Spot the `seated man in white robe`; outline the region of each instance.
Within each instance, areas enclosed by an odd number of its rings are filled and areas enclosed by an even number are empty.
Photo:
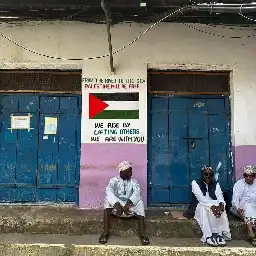
[[[256,225],[256,189],[255,168],[252,166],[246,166],[244,169],[244,175],[243,173],[244,178],[237,181],[234,186],[233,190],[232,207],[231,212],[243,219],[247,227],[248,236],[247,236],[246,240],[254,246],[256,246],[256,240],[255,235],[252,228]]]
[[[136,180],[132,178],[132,168],[131,164],[127,161],[122,161],[118,167],[119,171],[119,175],[115,177],[110,179],[109,183],[106,189],[106,195],[104,205],[104,233],[100,236],[99,241],[102,245],[103,244],[107,243],[109,235],[111,213],[119,217],[129,217],[136,216],[139,220],[139,232],[140,238],[142,245],[149,245],[149,238],[145,234],[145,214],[144,205],[142,200],[140,186]]]
[[[214,173],[212,168],[208,166],[204,166],[201,171],[201,179],[197,181],[193,180],[192,183],[192,191],[193,193],[192,204],[195,205],[191,207],[195,209],[194,217],[198,223],[202,231],[203,235],[201,240],[204,243],[214,247],[227,245],[225,240],[231,240],[231,235],[229,227],[229,223],[225,209],[225,203],[220,185],[213,180]]]

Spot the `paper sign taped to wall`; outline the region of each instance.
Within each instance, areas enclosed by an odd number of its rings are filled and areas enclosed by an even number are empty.
[[[32,116],[11,116],[11,129],[28,129],[29,131],[30,127],[30,117]]]
[[[56,134],[57,132],[57,118],[53,117],[45,117],[45,123],[44,134],[51,135]]]

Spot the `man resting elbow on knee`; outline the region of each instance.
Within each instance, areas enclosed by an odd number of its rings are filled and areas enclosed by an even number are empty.
[[[107,243],[109,235],[110,223],[111,213],[119,217],[130,217],[135,216],[139,219],[140,233],[139,233],[142,245],[149,245],[149,238],[145,234],[145,215],[144,204],[142,200],[141,195],[140,186],[136,180],[132,178],[132,168],[131,164],[127,161],[122,161],[118,167],[119,171],[119,175],[115,177],[110,179],[109,183],[106,189],[106,193],[104,205],[104,233],[100,236],[99,241],[102,245],[103,244]]]

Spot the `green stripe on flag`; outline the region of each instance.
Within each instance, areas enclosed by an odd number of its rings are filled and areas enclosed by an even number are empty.
[[[105,110],[100,113],[92,118],[93,119],[139,119],[139,110]]]

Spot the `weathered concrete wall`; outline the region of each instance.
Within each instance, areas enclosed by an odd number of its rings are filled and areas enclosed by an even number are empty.
[[[170,68],[175,64],[186,68],[211,69],[228,69],[232,71],[231,88],[232,112],[232,141],[234,148],[234,155],[236,176],[240,177],[242,167],[246,164],[256,164],[256,121],[254,114],[256,102],[255,97],[256,92],[254,88],[256,59],[255,61],[256,46],[254,40],[248,37],[253,34],[252,30],[231,29],[220,27],[212,27],[204,25],[194,25],[202,30],[230,37],[243,36],[243,39],[222,38],[199,32],[180,24],[168,24],[164,23],[156,27],[146,34],[143,38],[114,57],[116,71],[115,76],[120,77],[146,77],[146,69],[142,72],[142,68],[147,64],[155,68]],[[29,48],[49,55],[76,58],[98,56],[108,52],[108,47],[105,26],[70,22],[45,22],[41,23],[24,23],[17,27],[3,26],[1,31],[19,43]],[[105,187],[109,178],[116,174],[116,165],[120,160],[127,159],[133,162],[137,168],[134,174],[142,183],[143,193],[146,201],[146,145],[135,145],[117,144],[110,147],[106,145],[82,144],[82,160],[80,198],[80,206],[86,208],[101,206]],[[110,76],[109,58],[80,62],[60,61],[43,57],[26,51],[0,38],[1,47],[0,52],[0,68],[83,68],[84,76]],[[118,49],[137,37],[148,25],[133,24],[119,24],[112,28],[114,49]],[[109,151],[109,157],[98,157],[100,153],[104,154]]]

